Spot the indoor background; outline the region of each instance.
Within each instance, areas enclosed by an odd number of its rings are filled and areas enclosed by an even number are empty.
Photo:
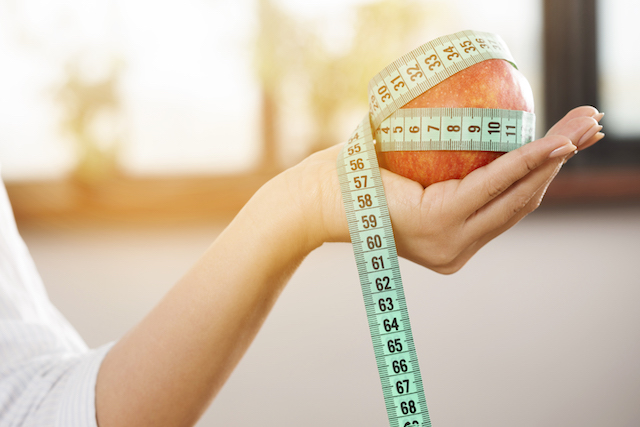
[[[484,0],[398,1],[191,0],[0,0],[0,165],[21,232],[35,260],[51,299],[93,348],[119,338],[142,317],[199,257],[253,192],[270,177],[314,151],[345,140],[366,111],[366,84],[377,71],[404,53],[433,38],[467,29],[494,32],[503,37],[534,91],[539,137],[568,98],[548,89],[558,80],[563,90],[584,74],[594,76],[587,83],[587,101],[605,112],[605,138],[594,151],[577,155],[558,176],[541,208],[478,253],[459,273],[444,277],[402,259],[401,268],[433,426],[636,426],[640,425],[640,268],[640,79],[640,63],[634,29],[640,4],[629,0]],[[297,271],[251,348],[198,426],[364,425],[382,427],[388,425],[353,256],[349,244],[327,244],[312,253]],[[564,68],[549,52],[562,46],[579,71],[563,77]],[[557,27],[578,30],[564,37],[550,36]]]

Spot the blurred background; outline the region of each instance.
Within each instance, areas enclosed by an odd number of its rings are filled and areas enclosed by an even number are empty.
[[[366,82],[380,69],[404,53],[436,37],[467,29],[497,33],[504,39],[535,92],[538,136],[572,107],[590,103],[605,112],[605,139],[596,147],[575,157],[557,177],[540,209],[480,252],[460,273],[443,277],[404,261],[401,266],[432,419],[436,426],[602,426],[640,426],[640,295],[637,263],[640,247],[640,61],[632,31],[640,4],[629,0],[475,0],[329,0],[314,2],[287,0],[127,0],[0,0],[0,165],[20,230],[29,246],[52,299],[92,347],[116,340],[142,317],[201,254],[247,200],[266,180],[315,151],[344,140],[366,112]],[[296,273],[261,333],[199,426],[298,425],[388,425],[351,250],[347,244],[330,244],[312,253]]]

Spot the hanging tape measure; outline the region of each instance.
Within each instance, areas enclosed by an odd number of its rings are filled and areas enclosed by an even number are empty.
[[[520,111],[479,109],[399,109],[405,104],[453,74],[476,63],[489,59],[504,59],[516,65],[500,36],[484,32],[465,31],[436,39],[404,55],[377,74],[369,83],[369,112],[355,130],[338,156],[337,165],[339,180],[379,374],[389,421],[391,427],[427,427],[431,426],[401,278],[392,226],[377,159],[373,134],[375,129],[379,151],[431,150],[436,149],[459,150],[510,151],[533,140],[535,119],[532,114]]]

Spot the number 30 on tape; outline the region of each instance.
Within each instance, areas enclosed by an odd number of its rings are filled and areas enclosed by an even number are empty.
[[[344,146],[337,160],[337,170],[375,355],[390,427],[427,427],[431,426],[400,273],[393,230],[377,159],[373,134],[377,131],[379,150],[417,150],[432,149],[510,151],[533,139],[533,117],[528,113],[499,110],[470,109],[412,112],[399,112],[400,107],[430,88],[459,71],[483,60],[496,58],[503,59],[515,64],[504,42],[496,35],[471,31],[465,31],[434,40],[403,56],[388,66],[372,79],[369,85],[369,98],[370,110]],[[446,134],[444,130],[434,137],[431,129],[448,129],[452,127],[468,130],[470,136],[465,140],[462,133]],[[389,124],[395,128],[410,129],[399,135],[384,137],[384,130]],[[423,128],[417,141],[414,131],[419,127]]]

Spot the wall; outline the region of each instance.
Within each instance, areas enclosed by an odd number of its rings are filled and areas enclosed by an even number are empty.
[[[640,426],[640,280],[637,276],[640,251],[640,206],[602,208],[541,209],[483,249],[462,271],[449,277],[438,275],[408,262],[401,263],[407,298],[430,411],[435,426],[624,426]],[[198,426],[345,426],[349,425],[386,426],[387,422],[351,249],[347,244],[327,244],[309,256],[293,277],[259,336]],[[156,302],[220,232],[223,223],[165,227],[22,226],[22,230],[53,300],[93,347],[118,338]]]

